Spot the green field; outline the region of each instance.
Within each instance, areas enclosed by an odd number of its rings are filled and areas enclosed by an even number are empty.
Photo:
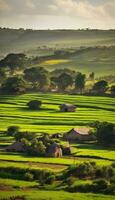
[[[52,59],[41,63],[41,66],[45,67],[45,68],[50,70],[57,69],[67,68],[82,72],[83,73],[88,74],[92,72],[92,71],[95,72],[96,76],[113,75],[115,74],[115,56],[114,58],[115,52],[115,47],[111,47],[105,48],[106,47],[100,48],[94,48],[96,47],[88,49],[87,48],[83,51],[81,51],[79,50],[75,55],[67,56],[62,60],[60,59]]]
[[[95,144],[75,144],[71,145],[72,149],[72,154],[70,157],[54,158],[40,157],[36,157],[28,156],[22,153],[17,153],[5,152],[4,149],[6,146],[12,143],[14,139],[6,135],[4,131],[6,130],[8,126],[15,125],[19,126],[21,130],[28,131],[39,134],[46,132],[50,134],[57,133],[63,133],[70,130],[74,127],[83,126],[88,126],[92,122],[96,120],[103,121],[107,121],[115,123],[115,99],[107,97],[93,97],[73,95],[51,94],[40,94],[28,94],[17,96],[0,96],[0,168],[5,170],[7,173],[7,168],[14,167],[20,169],[30,169],[34,170],[45,169],[53,171],[55,173],[59,173],[64,170],[70,165],[76,164],[80,164],[81,162],[94,161],[99,166],[111,165],[112,162],[115,162],[115,153],[114,149],[107,148],[101,147]],[[113,196],[97,194],[68,193],[63,191],[49,191],[54,189],[44,190],[45,191],[36,189],[38,183],[33,181],[29,182],[22,180],[12,179],[8,179],[3,176],[0,180],[0,197],[1,199],[6,197],[20,195],[25,195],[28,200],[34,200],[39,198],[39,200],[46,200],[44,199],[53,200],[55,195],[55,200],[76,200],[74,199],[80,200],[84,198],[84,200],[105,200],[112,200],[115,198]],[[59,109],[59,105],[63,103],[71,103],[76,105],[77,109],[75,113],[61,113]],[[37,99],[43,102],[41,110],[37,111],[31,111],[26,107],[27,102],[34,99]]]
[[[58,132],[63,133],[68,130],[69,130],[74,127],[82,125],[87,125],[92,122],[96,120],[102,121],[106,121],[115,123],[115,100],[114,98],[104,97],[97,97],[79,96],[75,95],[43,94],[39,94],[35,93],[37,94],[29,94],[18,96],[1,96],[0,99],[0,131],[6,130],[8,126],[15,125],[16,125],[20,126],[22,130],[27,130],[33,132],[42,133],[40,132],[54,133]],[[32,100],[35,99],[42,100],[43,104],[41,110],[37,111],[29,111],[26,105],[28,101]],[[59,109],[59,105],[63,103],[70,103],[74,104],[78,107],[75,113],[61,113]],[[5,139],[5,136],[1,135],[1,139]]]
[[[2,149],[6,146],[12,142],[13,138],[8,136],[3,133],[7,128],[8,126],[15,125],[21,127],[21,130],[34,132],[38,134],[40,133],[46,132],[50,134],[59,132],[63,134],[64,132],[68,131],[73,128],[79,126],[88,126],[88,124],[96,120],[103,121],[107,121],[115,123],[115,107],[114,109],[115,102],[115,98],[103,97],[94,97],[71,95],[47,94],[26,94],[19,96],[1,96],[0,102],[0,119],[1,123],[0,130],[1,131],[0,138],[0,146]],[[77,163],[82,162],[87,160],[87,157],[93,156],[97,164],[102,164],[106,165],[110,163],[115,160],[115,150],[105,149],[95,145],[73,145],[72,150],[75,156],[79,156],[75,160],[72,158],[48,158],[28,157],[24,155],[19,154],[15,154],[1,152],[0,157],[1,160],[13,162],[16,161],[20,163],[16,164],[21,164],[20,162],[25,162],[53,164],[54,166],[46,166],[46,168],[54,169],[56,164],[61,165],[69,165],[75,162]],[[43,101],[42,109],[38,111],[29,111],[26,105],[28,101],[33,99],[39,99]],[[73,103],[78,107],[75,113],[61,113],[59,110],[59,105],[64,102],[69,103]],[[80,156],[85,156],[86,158],[79,158]],[[89,161],[93,159],[89,158]],[[101,157],[104,160],[100,160]],[[41,166],[36,166],[39,168]]]
[[[21,195],[22,197],[22,195],[26,196],[28,200],[54,200],[54,196],[55,198],[55,200],[83,200],[81,199],[88,200],[86,199],[91,200],[114,200],[114,196],[97,194],[88,194],[74,193],[70,193],[61,191],[57,192],[59,191],[45,191],[45,192],[41,190],[42,191],[37,191],[33,190],[29,191],[20,191],[16,190],[14,191],[9,192],[5,191],[7,192],[1,192],[1,198],[4,198],[12,196]]]
[[[13,51],[16,52],[23,52],[21,51],[28,52],[29,50],[29,55],[35,55],[35,48],[38,53],[40,53],[38,46],[39,47],[45,47],[45,49],[47,49],[46,47],[50,48],[52,47],[56,49],[65,48],[77,47],[84,46],[106,46],[115,45],[115,31],[109,30],[58,30],[28,30],[18,29],[20,30],[12,29],[0,29],[0,47],[1,45],[0,55],[4,55],[5,54]]]

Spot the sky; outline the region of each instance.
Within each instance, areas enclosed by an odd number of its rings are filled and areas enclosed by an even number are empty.
[[[80,29],[84,28],[99,29],[115,29],[115,0],[0,0],[0,26],[3,27],[15,28],[36,29]]]

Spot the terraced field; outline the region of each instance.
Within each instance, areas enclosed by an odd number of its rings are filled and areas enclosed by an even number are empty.
[[[45,191],[45,192],[41,190],[39,191],[32,190],[30,191],[26,190],[28,191],[20,191],[15,190],[13,191],[5,191],[7,192],[2,191],[1,194],[1,198],[3,198],[19,195],[23,196],[22,195],[26,196],[28,200],[38,200],[38,196],[39,198],[39,200],[45,200],[47,199],[54,200],[54,196],[55,198],[55,200],[68,200],[66,199],[71,200],[83,200],[81,199],[88,200],[86,199],[91,200],[114,200],[114,196],[109,195],[93,194],[87,194],[83,193],[85,194],[79,193],[71,193],[60,191]]]
[[[41,94],[25,94],[27,95],[15,96],[1,96],[0,103],[0,123],[1,121],[0,128],[0,148],[2,149],[11,143],[13,139],[12,137],[8,137],[4,132],[8,126],[15,125],[20,126],[22,130],[27,130],[32,132],[40,133],[46,132],[50,134],[58,132],[63,133],[70,130],[71,128],[79,126],[87,126],[91,122],[96,120],[103,121],[107,121],[115,123],[115,107],[114,109],[115,102],[115,98],[99,97],[77,96],[73,95]],[[72,147],[74,155],[78,156],[76,159],[70,158],[62,158],[58,159],[52,158],[46,159],[48,158],[38,158],[28,157],[24,155],[20,154],[14,154],[1,152],[0,156],[1,162],[9,161],[11,165],[15,160],[18,164],[16,165],[27,162],[32,162],[31,166],[35,167],[35,163],[39,163],[52,164],[45,167],[54,170],[56,164],[60,165],[64,165],[57,169],[61,170],[65,167],[74,163],[74,162],[78,163],[89,159],[89,161],[91,160],[90,155],[94,157],[94,161],[98,164],[106,165],[110,163],[115,160],[115,151],[113,150],[105,149],[98,147],[95,145],[74,145]],[[63,103],[72,103],[78,106],[76,113],[61,113],[59,110],[59,105]],[[42,109],[38,111],[29,111],[26,105],[28,101],[32,100],[34,99],[42,100],[43,104],[42,105]],[[40,168],[41,166],[37,164],[36,167]],[[81,157],[83,156],[85,158],[78,158],[80,156]]]
[[[63,133],[68,130],[69,130],[74,127],[82,125],[87,125],[91,122],[96,120],[103,121],[107,121],[115,123],[115,100],[114,98],[102,97],[98,97],[78,96],[74,95],[40,94],[25,94],[27,95],[15,96],[1,96],[0,99],[0,131],[6,130],[8,126],[15,125],[16,125],[20,126],[22,130],[27,130],[33,132],[41,133],[42,132],[52,133],[59,132]],[[37,99],[42,101],[43,102],[42,109],[38,111],[29,111],[26,105],[28,101],[33,100],[33,99]],[[71,103],[76,105],[77,109],[75,113],[61,113],[59,109],[59,105],[63,103]],[[1,138],[5,139],[4,135],[1,135]]]
[[[72,144],[72,154],[70,157],[56,158],[34,157],[28,156],[24,154],[20,153],[16,153],[6,152],[4,150],[5,147],[13,142],[13,138],[6,135],[4,131],[6,130],[8,126],[15,125],[20,126],[22,130],[27,130],[31,132],[39,134],[40,133],[46,132],[50,134],[58,132],[62,134],[67,131],[74,127],[81,126],[88,126],[90,122],[97,120],[102,121],[107,121],[115,123],[115,98],[99,97],[94,97],[82,96],[70,95],[48,94],[39,94],[28,94],[17,96],[1,96],[0,99],[0,169],[3,169],[7,172],[7,168],[12,168],[14,167],[20,169],[31,169],[35,170],[44,169],[50,170],[56,173],[66,169],[69,165],[76,164],[87,161],[94,161],[97,165],[101,166],[109,165],[113,162],[115,162],[115,151],[111,149],[103,148],[94,144]],[[0,198],[19,195],[25,195],[29,200],[33,200],[38,199],[38,194],[40,200],[47,199],[53,200],[53,196],[54,194],[57,200],[62,199],[62,200],[69,199],[73,200],[76,199],[80,200],[84,198],[85,199],[94,200],[113,200],[115,197],[111,196],[88,194],[83,194],[79,193],[73,194],[62,191],[37,191],[36,187],[38,186],[38,183],[34,181],[29,182],[22,180],[12,179],[8,179],[6,172],[6,175],[1,172],[0,187]],[[75,113],[61,113],[59,109],[59,105],[63,103],[71,103],[76,105],[77,109]],[[41,110],[37,111],[31,111],[26,107],[27,102],[34,99],[37,99],[43,102]]]

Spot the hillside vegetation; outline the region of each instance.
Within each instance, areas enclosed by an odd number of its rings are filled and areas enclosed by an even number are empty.
[[[87,74],[93,71],[95,72],[97,76],[110,75],[115,75],[115,57],[114,59],[115,51],[115,30],[57,30],[27,30],[21,29],[17,30],[13,29],[5,29],[0,28],[0,58],[2,58],[9,53],[16,53],[23,52],[29,57],[34,56],[32,57],[49,56],[54,55],[55,51],[60,50],[72,52],[70,51],[76,51],[76,53],[65,56],[64,59],[59,56],[58,59],[53,58],[45,59],[41,64],[41,66],[46,67],[50,70],[57,68],[68,68],[77,70]],[[35,65],[39,65],[39,58],[38,60],[38,64]],[[84,49],[81,52],[81,48]]]

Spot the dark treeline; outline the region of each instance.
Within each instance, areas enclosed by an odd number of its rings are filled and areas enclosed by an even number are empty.
[[[97,81],[95,81],[95,73],[91,72],[87,77],[86,74],[69,69],[66,68],[62,69],[56,69],[51,72],[50,72],[46,69],[43,67],[37,66],[39,67],[33,66],[32,65],[32,59],[28,58],[25,54],[19,53],[21,54],[15,54],[11,53],[13,54],[8,54],[5,58],[0,61],[0,87],[1,93],[8,94],[21,94],[27,92],[37,91],[44,92],[64,92],[76,94],[81,94],[100,95],[104,95],[107,93],[112,95],[113,97],[115,94],[115,85],[114,85],[110,87],[108,83],[105,79],[101,79]],[[58,52],[55,54],[59,55],[63,53],[62,52]],[[87,85],[88,80],[90,83],[90,85]]]

